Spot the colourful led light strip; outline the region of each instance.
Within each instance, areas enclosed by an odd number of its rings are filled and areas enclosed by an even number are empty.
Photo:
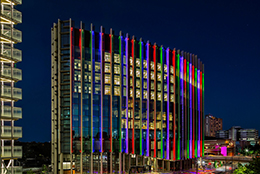
[[[192,57],[192,64],[193,62],[192,69],[192,115],[193,119],[192,117],[193,123],[193,128],[192,143],[192,158],[196,157],[195,156],[195,104],[194,100],[195,102],[194,93],[194,57]]]
[[[192,158],[193,149],[192,146],[192,131],[193,125],[192,127],[193,122],[192,111],[192,65],[191,61],[192,63],[192,57],[190,53],[189,73],[189,95],[190,97],[189,101],[190,103],[189,107],[190,111],[190,139],[189,137],[190,145],[190,158]]]
[[[169,52],[169,48],[167,48],[166,56],[167,70],[167,139],[166,144],[167,142],[166,147],[166,159],[169,160],[170,156],[169,157],[170,153],[170,149],[169,134],[169,121],[170,105],[170,65]]]
[[[129,61],[128,56],[129,58],[128,47],[128,41],[129,39],[127,34],[127,37],[125,39],[125,43],[126,43],[125,47],[126,61],[126,149],[125,151],[128,155],[129,151],[129,147],[128,149],[129,144],[128,139],[128,105],[129,89],[129,79],[128,81],[129,77]]]
[[[160,53],[161,73],[162,78],[161,79],[161,114],[160,112],[161,118],[161,158],[164,158],[164,146],[163,131],[163,119],[162,115],[163,111],[164,93],[163,82],[164,84],[163,79],[163,75],[164,71],[163,64],[164,66],[163,59],[163,47],[160,48]]]
[[[100,124],[100,151],[102,154],[103,150],[103,132],[102,134],[103,130],[103,89],[104,91],[103,87],[104,83],[103,85],[103,59],[102,54],[103,56],[102,52],[103,54],[102,49],[103,49],[102,46],[102,37],[103,35],[102,30],[99,34],[100,39],[99,43],[100,41],[99,45],[100,57],[101,75],[100,73],[101,79],[101,101],[100,99],[101,104],[101,108],[100,112],[101,110],[100,121],[101,119]],[[83,88],[82,89],[83,91]]]
[[[123,89],[123,76],[124,78],[123,71],[123,67],[124,69],[123,63],[122,48],[122,44],[123,36],[119,36],[119,48],[120,60],[121,70],[120,77],[121,75],[120,82],[120,88],[121,86],[120,91],[120,113],[119,111],[120,115],[119,113],[120,117],[119,132],[119,138],[120,152],[124,152],[122,150],[122,129],[121,125],[122,121],[122,105]]]
[[[186,53],[184,53],[183,58],[184,58],[183,61],[183,106],[184,122],[183,120],[184,124],[184,135],[183,133],[184,139],[183,137],[184,144],[183,149],[184,153],[184,157],[188,156],[185,153],[185,149],[187,153],[188,151],[187,147],[188,147],[186,143],[187,143],[187,139],[186,141],[187,135],[186,133],[187,129],[187,111],[186,109],[187,105],[186,100],[187,94],[186,96],[187,90],[186,91],[187,87],[186,80],[187,75],[186,72],[187,72],[186,65]]]
[[[201,121],[200,116],[200,78],[199,73],[200,75],[200,70],[196,71],[198,72],[197,80],[197,84],[198,98],[198,157],[200,157],[200,133],[201,131],[200,128],[201,130],[200,119]]]
[[[142,135],[143,131],[141,130],[143,130],[142,125],[142,108],[143,104],[142,106],[143,96],[143,77],[142,79],[143,73],[143,54],[142,56],[143,50],[143,43],[141,40],[139,43],[140,47],[139,51],[140,63],[140,68],[141,72],[140,73],[141,87],[140,92],[141,90],[140,101],[140,115],[139,113],[140,117],[140,155],[143,155],[144,154],[143,149],[143,140]]]
[[[174,87],[173,85],[174,89],[174,96],[173,107],[173,111],[172,115],[173,119],[172,118],[173,122],[173,160],[176,160],[176,129],[175,131],[176,125],[176,119],[175,115],[176,117],[175,111],[176,113],[175,109],[176,111],[176,80],[175,82],[176,74],[175,58],[175,48],[172,52],[172,59],[173,73],[174,83],[173,81],[174,85],[173,83]]]
[[[90,31],[91,33],[91,54],[92,68],[91,68],[92,70],[95,69],[95,59],[94,55],[96,54],[94,54],[95,46],[94,41],[95,37],[94,35],[94,31]],[[92,97],[90,98],[92,98],[91,105],[91,125],[93,122],[93,102],[94,86],[94,82],[96,81],[91,81],[91,93]],[[93,130],[91,126],[91,152],[94,152],[94,147],[93,134]],[[91,75],[92,74],[91,80],[92,79],[94,79],[95,71],[92,71]]]
[[[177,98],[178,102],[178,132],[177,136],[178,134],[177,141],[177,160],[181,159],[180,158],[180,147],[181,149],[180,145],[181,141],[180,143],[180,56],[181,55],[177,54],[177,69],[176,67],[177,71],[176,69],[177,73],[177,82],[178,80],[177,90],[179,95],[178,96],[178,100]]]
[[[196,131],[195,134],[195,156],[197,159],[198,149],[197,145],[198,137],[198,115],[196,111],[195,113],[195,121],[196,119],[195,124],[195,128],[196,126],[195,131]],[[195,90],[194,88],[195,97],[195,101],[194,99],[195,103],[195,106],[194,111],[197,107],[197,102],[198,98],[197,94],[198,96],[197,91],[197,67],[195,67],[195,71],[194,71],[195,73],[194,82],[195,80],[194,84],[195,88],[194,86]],[[197,59],[195,59],[195,60],[197,64]]]
[[[157,91],[156,82],[157,78],[156,73],[157,69],[156,62],[156,45],[153,46],[154,50],[153,56],[154,62],[154,156],[155,158],[157,153],[156,144],[156,119],[157,119],[156,116],[156,105]]]
[[[149,117],[150,111],[150,102],[149,104],[150,98],[150,66],[149,51],[149,43],[148,41],[146,45],[147,47],[146,52],[147,60],[146,58],[147,62],[147,125],[146,144],[147,148],[146,146],[147,151],[146,152],[146,156],[149,156],[150,147],[149,134],[149,119],[150,115]]]
[[[202,104],[203,110],[202,108],[203,113],[202,117],[203,115],[203,119],[204,119],[204,68],[203,66],[202,80],[202,102],[203,100]],[[203,137],[202,141],[202,145],[203,145],[202,149],[203,151],[202,156],[204,156],[204,137],[205,139],[204,135],[204,131],[202,131],[202,136],[203,134],[202,139]],[[203,124],[205,124],[204,121],[205,120],[203,120]],[[204,126],[203,127],[204,129]]]
[[[184,146],[184,134],[185,136],[184,131],[184,88],[183,90],[184,86],[183,78],[184,74],[183,70],[184,68],[183,63],[184,59],[183,61],[183,54],[180,58],[180,92],[181,100],[180,98],[181,108],[181,112],[182,110],[181,115],[181,158],[183,158]]]
[[[186,108],[187,112],[186,116],[187,120],[187,140],[186,138],[187,144],[187,158],[190,158],[190,140],[189,142],[190,137],[189,134],[190,136],[189,130],[190,132],[190,126],[189,111],[190,111],[189,108],[190,101],[189,96],[189,63],[188,59],[189,60],[187,56],[186,60],[187,58],[186,65],[186,100],[187,106]],[[189,54],[186,55],[189,56]]]

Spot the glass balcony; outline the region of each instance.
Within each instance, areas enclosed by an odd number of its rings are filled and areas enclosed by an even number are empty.
[[[13,96],[10,94],[12,94],[11,90],[12,91],[11,87],[7,86],[2,86],[2,90],[1,97],[13,98],[16,99],[22,99],[22,89],[18,88],[15,88],[14,86],[13,91]]]
[[[2,10],[1,8],[1,15],[7,18],[12,19],[13,19],[19,23],[22,23],[22,13],[19,11],[13,8],[13,9],[9,6],[8,5],[4,5],[3,8]],[[13,11],[13,16],[12,14]]]
[[[3,56],[11,59],[12,58],[17,61],[22,61],[22,51],[18,49],[14,48],[10,48],[12,47],[6,45],[2,45],[2,47],[0,47],[1,51],[0,53],[2,57]]]
[[[6,37],[9,39],[12,39],[17,41],[18,42],[22,42],[22,32],[14,28],[13,29],[8,25],[3,25],[1,32],[1,36]]]
[[[10,146],[4,146],[2,153],[2,156],[0,157],[4,158],[8,158],[12,157],[12,147]],[[13,157],[21,158],[22,156],[22,146],[14,146],[13,149]]]
[[[3,68],[1,71],[1,77],[5,77],[10,78],[17,80],[22,80],[22,71],[20,69],[14,68],[13,69],[9,68]]]
[[[14,2],[20,4],[22,4],[22,0],[11,0]]]
[[[21,119],[22,117],[22,108],[18,107],[13,107],[13,111],[12,110],[12,107],[8,106],[2,106],[1,114],[1,118],[2,117],[6,118],[11,119],[12,115],[12,112],[13,112],[13,120],[14,119]]]
[[[2,126],[1,129],[2,129],[1,136],[3,138],[12,138],[12,127],[10,126]],[[15,127],[14,125],[13,130],[13,138],[22,138],[22,127]]]

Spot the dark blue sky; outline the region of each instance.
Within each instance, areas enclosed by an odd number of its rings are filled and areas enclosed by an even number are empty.
[[[72,18],[78,27],[81,20],[85,23],[85,28],[89,29],[90,23],[94,24],[97,31],[101,25],[105,27],[107,33],[111,27],[117,33],[121,30],[125,33],[162,45],[166,47],[175,48],[196,54],[205,63],[205,114],[210,113],[217,117],[223,118],[223,128],[228,129],[234,125],[239,125],[245,128],[255,128],[260,130],[260,116],[259,112],[260,102],[260,53],[260,0],[220,0],[216,1],[210,0],[188,0],[171,1],[135,0],[128,1],[120,0],[97,0],[93,1],[83,0],[47,0],[43,1],[35,0],[24,0],[23,5],[16,8],[23,13],[23,23],[17,26],[23,33],[23,43],[16,46],[23,51],[23,61],[17,65],[23,72],[23,81],[16,85],[23,88],[23,100],[17,103],[23,110],[23,119],[15,124],[23,127],[23,137],[20,141],[50,141],[51,133],[51,26],[59,19],[64,20]]]

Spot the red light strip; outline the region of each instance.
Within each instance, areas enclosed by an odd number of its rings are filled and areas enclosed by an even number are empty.
[[[175,110],[175,100],[176,102],[175,98],[176,94],[175,87],[175,48],[172,53],[173,53],[172,61],[173,69],[174,85],[173,83],[174,87],[174,94],[173,109],[173,114],[172,112],[173,118],[173,160],[176,160],[176,140],[175,129],[176,125]]]
[[[192,66],[192,103],[193,107],[192,105],[193,113],[193,131],[192,146],[192,150],[193,148],[192,154],[193,159],[195,155],[194,151],[195,153],[194,147],[195,133],[195,112],[194,103],[195,105],[194,98],[194,66],[193,64]],[[193,58],[193,63],[194,65],[194,60]]]

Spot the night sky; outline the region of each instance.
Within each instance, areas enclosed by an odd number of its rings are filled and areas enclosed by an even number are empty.
[[[121,30],[144,40],[171,48],[175,48],[195,54],[200,58],[205,65],[205,114],[209,113],[223,119],[223,129],[228,129],[232,126],[240,126],[244,128],[255,128],[260,130],[260,67],[260,53],[260,0],[209,0],[205,1],[199,0],[160,1],[144,0],[119,1],[113,0],[47,0],[43,1],[37,0],[23,0],[23,5],[15,7],[23,13],[23,23],[15,27],[23,31],[23,43],[15,45],[23,51],[23,61],[16,65],[23,70],[23,80],[16,85],[23,89],[23,99],[15,105],[23,107],[23,119],[16,122],[16,125],[23,126],[23,137],[20,141],[51,141],[51,27],[58,19],[65,20],[72,18],[78,28],[81,20],[85,23],[85,28],[89,29],[90,23],[94,24],[97,32],[102,24],[108,33],[112,27],[116,34]]]

